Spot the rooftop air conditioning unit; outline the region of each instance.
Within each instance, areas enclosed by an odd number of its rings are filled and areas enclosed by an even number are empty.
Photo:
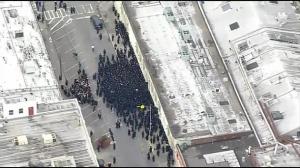
[[[14,139],[14,144],[17,145],[24,145],[28,144],[28,141],[26,136],[24,135],[16,137]]]
[[[52,134],[42,134],[43,140],[44,140],[44,144],[54,144],[52,143],[56,142],[56,134],[54,133],[50,133]]]

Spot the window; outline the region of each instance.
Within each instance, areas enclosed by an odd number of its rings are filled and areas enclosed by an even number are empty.
[[[9,110],[9,115],[13,115],[13,110]]]
[[[19,114],[23,114],[23,109],[19,109]]]
[[[234,22],[236,23],[233,23],[229,25],[231,30],[234,30],[239,28],[239,26],[238,22]]]

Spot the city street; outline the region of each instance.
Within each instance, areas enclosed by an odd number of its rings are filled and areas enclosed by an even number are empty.
[[[93,131],[92,142],[94,146],[94,151],[96,152],[98,159],[103,159],[107,162],[112,162],[113,156],[116,156],[116,164],[112,166],[137,166],[150,167],[167,166],[167,154],[161,154],[159,160],[157,156],[154,163],[152,160],[147,160],[148,144],[147,140],[142,139],[140,134],[134,139],[127,135],[127,128],[122,125],[120,129],[115,129],[115,123],[117,119],[116,115],[108,108],[103,103],[102,98],[95,96],[96,88],[96,81],[92,79],[92,75],[97,71],[98,57],[99,53],[103,53],[103,49],[106,49],[107,56],[112,54],[116,55],[113,46],[114,42],[111,41],[109,34],[114,33],[114,21],[115,17],[112,11],[112,1],[103,2],[91,1],[67,1],[67,8],[74,6],[76,10],[76,14],[70,14],[69,10],[66,11],[62,8],[54,10],[54,2],[45,1],[45,19],[43,23],[39,22],[43,38],[56,76],[59,83],[64,84],[66,79],[71,83],[78,77],[77,73],[80,61],[82,67],[87,73],[94,98],[99,102],[97,108],[94,113],[92,106],[85,104],[80,106],[88,129]],[[106,133],[110,127],[113,131],[116,143],[116,148],[115,152],[111,144],[106,150],[102,148],[98,154],[94,141]],[[103,37],[101,41],[90,20],[90,15],[101,15],[105,23],[104,29],[100,31]],[[59,82],[60,68],[60,61],[61,59],[62,76],[62,80]],[[102,115],[102,119],[98,120],[98,113],[100,109]],[[95,46],[95,51],[92,52],[91,46]],[[78,58],[73,55],[74,52],[78,53]],[[96,7],[99,5],[99,9]]]

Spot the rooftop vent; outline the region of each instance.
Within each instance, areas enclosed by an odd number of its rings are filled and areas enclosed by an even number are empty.
[[[229,26],[231,30],[232,31],[239,28],[239,26],[238,22],[235,22],[229,25]]]
[[[14,144],[17,145],[24,145],[28,144],[28,141],[26,136],[24,135],[16,137],[14,139]]]
[[[56,134],[54,133],[50,133],[52,134],[42,134],[43,140],[44,140],[44,144],[54,144],[52,143],[56,142]]]
[[[223,13],[224,12],[228,10],[232,9],[229,3],[228,3],[222,6]]]
[[[76,167],[76,164],[73,156],[61,156],[63,157],[59,157],[51,159],[51,167]]]

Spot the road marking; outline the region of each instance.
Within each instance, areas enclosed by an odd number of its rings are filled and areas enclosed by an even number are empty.
[[[73,29],[60,37],[54,40],[55,41],[59,40],[59,39],[63,38],[69,34],[74,32],[72,31],[75,31],[75,28],[73,28]]]
[[[51,18],[47,18],[47,17],[46,13],[47,15],[49,11],[45,11],[44,14],[46,20],[49,20]]]
[[[75,77],[77,74],[76,72],[74,75],[70,76],[69,80],[70,79],[74,79],[73,78],[75,79]]]
[[[54,27],[55,28],[63,19],[62,17],[54,26],[50,28],[50,31],[52,31]],[[53,33],[52,32],[52,34],[53,34]]]
[[[69,48],[71,49],[64,51],[64,55],[65,54],[73,50],[73,48]]]
[[[86,13],[92,13],[92,8],[88,8],[88,7],[91,7],[91,4],[88,5],[85,5],[87,7],[87,12]],[[90,5],[90,6],[89,6]]]
[[[48,14],[49,12],[50,19],[55,18],[54,13],[53,15],[53,10],[48,10]]]
[[[74,20],[84,19],[89,18],[91,17],[89,16],[85,16],[83,17],[75,18]]]
[[[76,13],[80,14],[79,15],[84,13],[82,12],[80,12],[79,8],[80,10],[79,6],[77,9],[76,7]]]
[[[47,23],[49,24],[53,23],[51,22],[55,20],[53,19],[52,19]]]
[[[73,65],[64,71],[66,71],[67,72],[77,66],[79,65],[77,64],[75,64]]]
[[[86,13],[86,11],[84,7],[84,5],[80,6],[83,8],[84,12],[82,13]]]
[[[52,16],[49,18],[53,19],[56,18],[56,17],[53,10],[49,10],[49,14]]]
[[[69,18],[61,27],[52,32],[52,34],[53,34],[58,31],[60,30],[65,26],[71,23],[73,19],[71,18]],[[64,19],[63,17],[61,20]],[[50,30],[51,32],[51,29]]]
[[[91,8],[91,11],[94,12],[93,8],[91,4],[89,4]]]
[[[67,16],[67,15],[64,9],[60,8],[59,10],[62,16],[63,17]],[[64,12],[64,16],[63,14]]]
[[[96,113],[96,109],[95,111],[93,111],[89,113],[87,113],[89,114],[85,116],[86,118],[90,116],[92,115],[90,114],[95,114]]]

